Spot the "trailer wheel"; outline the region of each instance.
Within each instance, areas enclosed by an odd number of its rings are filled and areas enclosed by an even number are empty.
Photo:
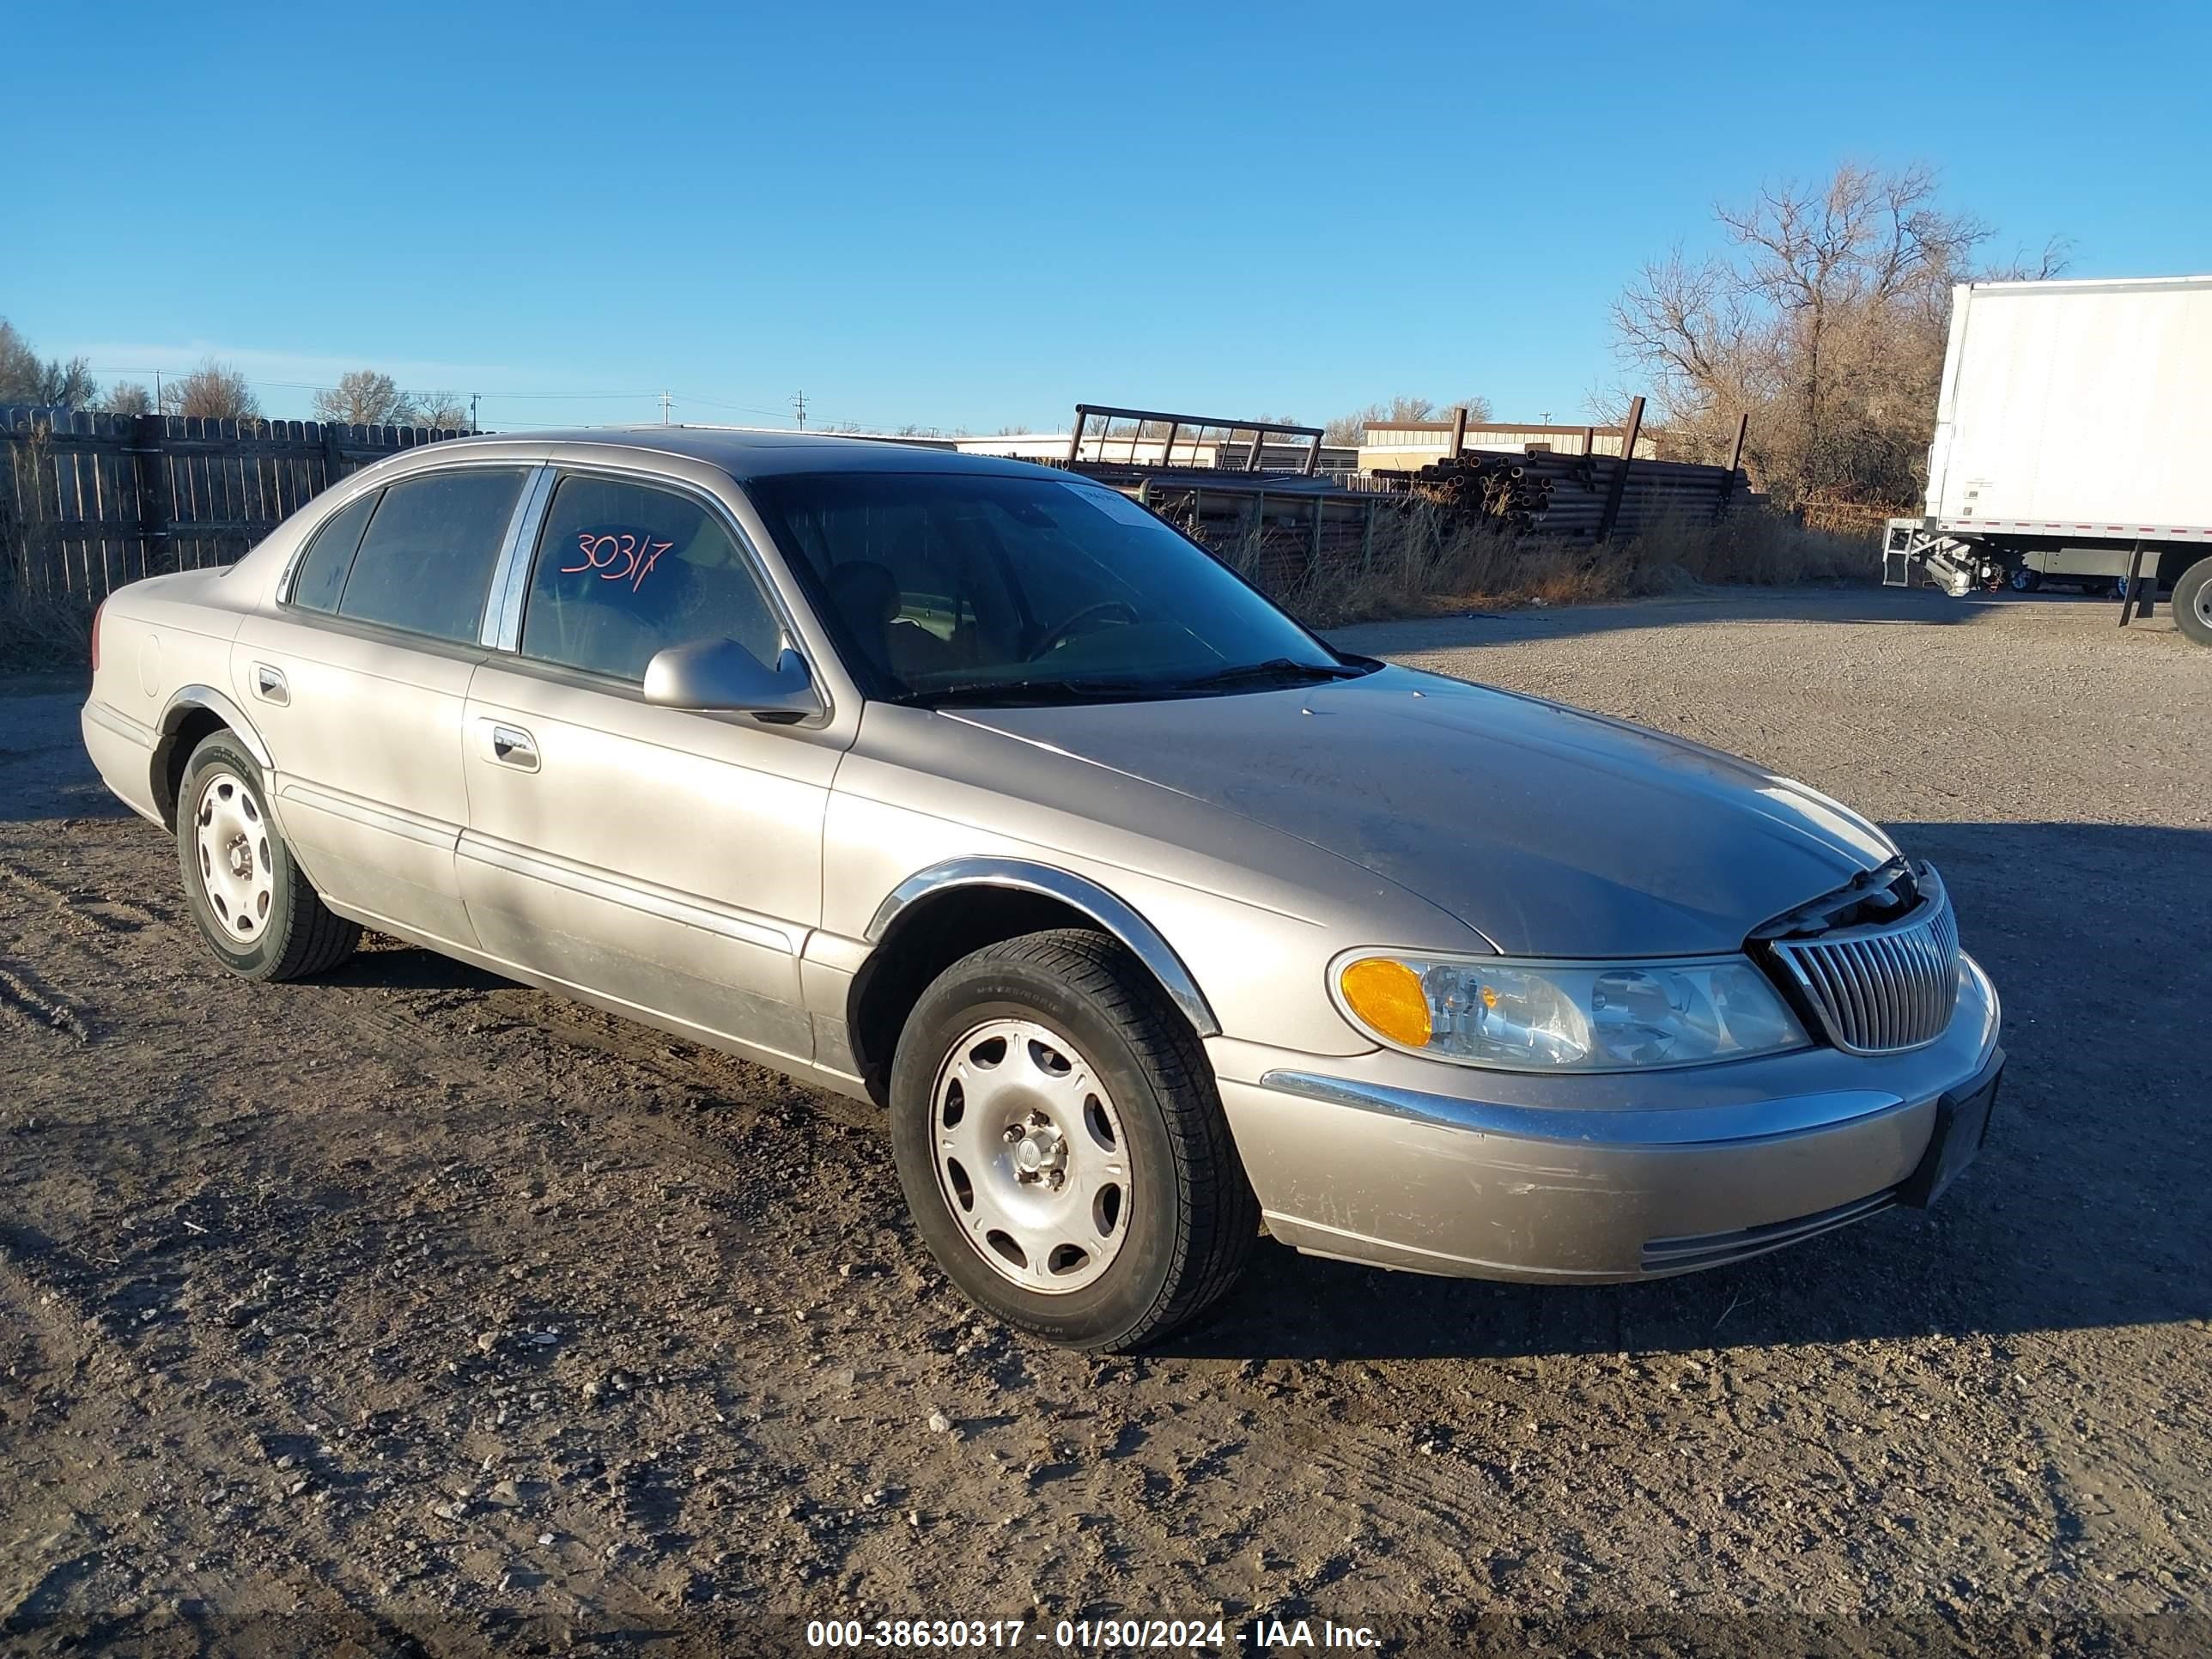
[[[2013,568],[2008,579],[2010,586],[2014,591],[2023,593],[2031,593],[2039,590],[2042,584],[2042,576],[2039,573],[2024,565],[2017,565]]]
[[[2178,628],[2184,635],[2199,645],[2212,646],[2212,557],[2207,557],[2189,567],[2172,586],[2170,602]]]

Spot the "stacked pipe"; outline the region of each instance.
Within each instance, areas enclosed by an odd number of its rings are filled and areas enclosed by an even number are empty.
[[[1413,492],[1466,517],[1482,519],[1517,534],[1536,530],[1550,508],[1555,481],[1572,471],[1559,463],[1579,460],[1537,452],[1523,455],[1499,453],[1474,453],[1431,464],[1411,475]]]
[[[1618,457],[1572,455],[1538,451],[1522,455],[1480,454],[1440,461],[1413,474],[1413,489],[1474,516],[1493,519],[1516,532],[1586,540],[1596,538],[1604,525],[1608,495],[1623,463]],[[1610,532],[1614,540],[1636,537],[1668,514],[1708,522],[1729,503],[1749,500],[1747,479],[1723,467],[1640,459],[1629,465]]]

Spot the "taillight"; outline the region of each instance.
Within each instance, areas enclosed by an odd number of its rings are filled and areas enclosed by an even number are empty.
[[[100,636],[101,618],[104,613],[105,603],[104,599],[95,610],[91,626],[90,649],[92,671],[96,674],[100,665]]]

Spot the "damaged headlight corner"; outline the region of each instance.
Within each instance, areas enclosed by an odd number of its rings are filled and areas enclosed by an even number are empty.
[[[1329,971],[1334,1001],[1356,1026],[1392,1047],[1445,1061],[1514,1071],[1601,1073],[1716,1062],[1808,1047],[1809,1037],[1777,989],[1753,963],[1741,956],[1644,963],[1571,962],[1352,951],[1336,959]]]

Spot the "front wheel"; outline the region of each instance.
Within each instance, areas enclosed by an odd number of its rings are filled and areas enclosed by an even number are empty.
[[[2039,573],[2024,565],[2017,565],[2011,570],[2008,580],[2013,591],[2023,593],[2031,593],[2039,590],[2042,583],[2042,578]]]
[[[1197,1318],[1235,1282],[1258,1235],[1259,1211],[1232,1143],[1203,1048],[1147,972],[1119,941],[1086,930],[1061,930],[1024,936],[983,948],[954,963],[927,989],[902,1029],[893,1065],[890,1096],[894,1158],[916,1225],[939,1263],[969,1299],[1006,1322],[1066,1346],[1118,1352],[1135,1348]]]
[[[257,762],[228,731],[212,733],[198,744],[186,765],[178,795],[177,833],[179,863],[189,907],[213,953],[231,971],[251,980],[289,980],[325,971],[349,957],[358,945],[360,928],[327,909],[295,860],[267,810],[264,781]]]

